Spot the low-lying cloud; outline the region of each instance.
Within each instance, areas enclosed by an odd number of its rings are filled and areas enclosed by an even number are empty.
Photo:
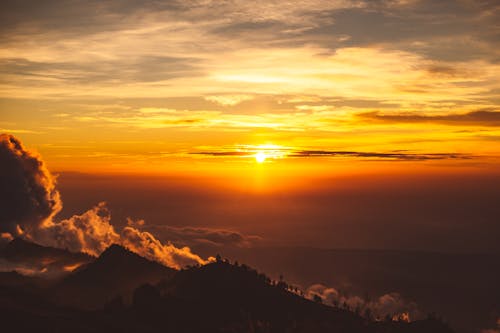
[[[351,296],[343,294],[338,290],[334,288],[325,286],[321,284],[315,284],[306,289],[305,297],[313,300],[319,298],[324,304],[336,307],[348,308],[359,313],[361,315],[369,317],[376,320],[383,320],[389,316],[392,320],[405,321],[411,321],[422,318],[422,314],[415,302],[407,301],[398,293],[391,293],[385,294],[373,300],[356,296]]]
[[[183,227],[175,227],[163,225],[146,226],[145,229],[152,232],[160,239],[167,239],[178,245],[192,246],[205,245],[219,247],[225,246],[250,247],[261,241],[261,237],[254,235],[246,235],[236,231],[226,229],[216,228]]]
[[[120,244],[145,257],[171,267],[178,268],[191,264],[203,264],[207,262],[192,252],[188,247],[178,248],[170,243],[162,243],[152,234],[129,225],[118,232],[111,222],[111,214],[104,201],[82,214],[62,220],[55,219],[56,214],[61,210],[62,206],[60,195],[56,187],[56,178],[49,172],[40,156],[27,150],[18,139],[11,135],[1,134],[0,139],[0,199],[2,203],[2,209],[0,213],[0,231],[3,239],[10,239],[14,237],[21,237],[44,245],[67,249],[74,252],[82,252],[97,256],[112,244]]]
[[[47,270],[44,266],[42,268],[27,264],[14,262],[0,258],[0,272],[10,272],[15,271],[22,275],[29,276],[46,275]]]

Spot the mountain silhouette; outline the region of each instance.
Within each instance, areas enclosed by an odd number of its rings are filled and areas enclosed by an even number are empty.
[[[35,288],[41,284],[43,284],[41,280],[36,278],[22,275],[15,271],[10,271],[8,272],[0,272],[0,286],[7,287],[27,288],[31,289]]]
[[[71,259],[76,260],[85,260],[89,261],[93,259],[93,257],[89,255],[81,253],[74,253],[67,250],[46,246],[44,246],[19,238],[15,238],[4,246],[0,251],[0,255],[4,258],[11,260],[18,260],[37,259],[49,257],[53,259],[63,259],[67,260]]]
[[[346,309],[335,308],[306,299],[294,292],[294,288],[282,281],[273,281],[268,277],[245,265],[238,265],[223,261],[219,261],[214,263],[179,271],[172,279],[158,283],[155,292],[148,288],[137,289],[134,295],[134,305],[144,321],[158,325],[165,326],[173,331],[181,327],[190,332],[208,331],[219,332],[292,332],[312,333],[317,332],[371,333],[388,332],[443,333],[451,331],[446,325],[437,320],[432,319],[409,323],[388,321],[374,322]],[[166,313],[169,317],[168,324],[163,323]],[[192,315],[199,319],[195,322],[191,321]]]
[[[42,275],[54,277],[59,277],[67,274],[82,265],[92,262],[95,258],[89,255],[82,253],[75,253],[62,249],[39,245],[20,238],[15,238],[0,249],[0,260],[5,260],[13,270],[27,272],[31,275]]]
[[[49,286],[41,284],[31,288],[25,287],[41,277],[27,277],[15,272],[0,273],[0,313],[7,318],[2,324],[4,328],[19,332],[47,331],[60,332],[176,332],[193,333],[197,332],[232,333],[321,333],[326,332],[361,333],[451,333],[451,329],[439,320],[430,318],[409,323],[389,320],[373,321],[347,309],[329,306],[304,298],[296,288],[289,286],[284,280],[274,281],[265,275],[245,265],[232,264],[221,259],[205,265],[176,270],[144,258],[118,245],[112,245],[96,259],[77,269],[62,279],[57,279]],[[14,246],[32,248],[29,244],[19,243]],[[53,250],[40,249],[49,252]]]
[[[144,258],[118,245],[111,245],[94,261],[82,267],[71,274],[61,281],[52,292],[52,298],[58,303],[76,306],[88,309],[98,308],[115,297],[121,296],[127,299],[131,298],[133,290],[144,283],[157,283],[163,279],[170,278],[175,272],[175,270]]]

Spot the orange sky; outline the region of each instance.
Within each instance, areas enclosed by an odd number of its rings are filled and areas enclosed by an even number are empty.
[[[161,4],[100,2],[65,4],[35,2],[23,11],[8,3],[3,4],[0,55],[0,130],[20,137],[26,145],[39,151],[53,170],[124,173],[176,172],[222,170],[253,170],[257,154],[275,169],[345,169],[345,160],[395,162],[396,168],[419,168],[424,165],[495,167],[500,150],[500,95],[498,33],[498,7],[466,0],[437,3],[425,1],[310,1],[250,3],[236,0],[226,2],[200,1]]]

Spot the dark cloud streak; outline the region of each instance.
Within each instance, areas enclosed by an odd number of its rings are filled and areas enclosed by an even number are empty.
[[[404,151],[384,152],[362,152],[354,151],[332,150],[290,150],[285,152],[285,157],[296,158],[310,158],[333,157],[347,157],[364,159],[379,160],[415,161],[439,160],[470,159],[474,158],[474,156],[468,154],[450,153],[413,153]],[[242,152],[244,151],[205,151],[203,152],[192,152],[189,154],[198,155],[203,155],[217,157],[255,157],[255,151]]]
[[[207,245],[219,247],[226,246],[250,247],[261,241],[261,237],[254,235],[248,235],[232,230],[217,228],[187,227],[175,227],[164,225],[152,225],[143,228],[152,232],[161,239],[170,241],[179,246],[188,246]]]
[[[381,159],[397,160],[418,161],[433,160],[456,159],[468,159],[473,157],[470,155],[451,153],[428,153],[424,154],[418,153],[394,152],[383,153],[373,152],[338,151],[320,150],[306,150],[302,151],[298,151],[288,156],[291,157],[351,157],[358,158]]]
[[[500,126],[500,112],[496,111],[482,110],[460,114],[430,115],[411,113],[385,114],[378,112],[373,112],[361,113],[357,115],[358,117],[383,122],[408,123],[419,123],[423,122],[440,123],[452,125],[469,125],[492,126]]]

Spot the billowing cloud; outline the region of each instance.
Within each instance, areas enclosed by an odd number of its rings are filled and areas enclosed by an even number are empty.
[[[305,292],[305,296],[310,299],[320,298],[324,304],[337,307],[347,307],[354,311],[358,311],[362,315],[368,315],[378,320],[382,320],[388,316],[395,320],[411,321],[422,318],[422,314],[416,303],[404,300],[400,294],[396,293],[388,293],[372,300],[362,298],[358,296],[351,296],[345,295],[336,289],[319,284],[316,284],[309,287]]]
[[[27,150],[18,139],[11,135],[5,134],[0,134],[0,199],[2,206],[0,217],[0,232],[7,232],[13,235],[19,235],[41,227],[43,223],[49,221],[61,210],[62,206],[59,193],[56,188],[56,180],[49,172],[41,158],[37,155]]]
[[[75,215],[65,220],[57,220],[53,217],[59,212],[62,206],[59,193],[56,188],[56,181],[47,169],[39,156],[30,152],[13,135],[0,135],[0,182],[2,206],[0,213],[0,230],[3,239],[9,240],[14,236],[20,236],[41,244],[60,248],[64,248],[74,252],[82,252],[97,256],[113,243],[121,244],[133,251],[150,259],[175,268],[180,268],[189,264],[202,264],[206,262],[187,247],[177,248],[170,243],[164,244],[149,232],[141,231],[134,227],[130,226],[125,227],[121,232],[117,232],[111,222],[111,214],[105,203],[101,203],[80,215]]]
[[[33,231],[30,236],[34,240],[54,247],[67,249],[73,252],[84,252],[92,255],[97,256],[112,244],[121,243],[120,235],[115,230],[111,222],[111,214],[103,201],[96,206],[80,215],[75,215],[67,219],[55,222],[50,222],[42,228]]]
[[[123,230],[121,234],[121,243],[126,247],[132,251],[151,260],[155,260],[165,265],[175,268],[181,268],[187,265],[200,264],[207,263],[197,255],[191,252],[189,247],[178,248],[170,243],[164,244],[157,239],[151,233],[139,230],[135,228],[127,226]]]

